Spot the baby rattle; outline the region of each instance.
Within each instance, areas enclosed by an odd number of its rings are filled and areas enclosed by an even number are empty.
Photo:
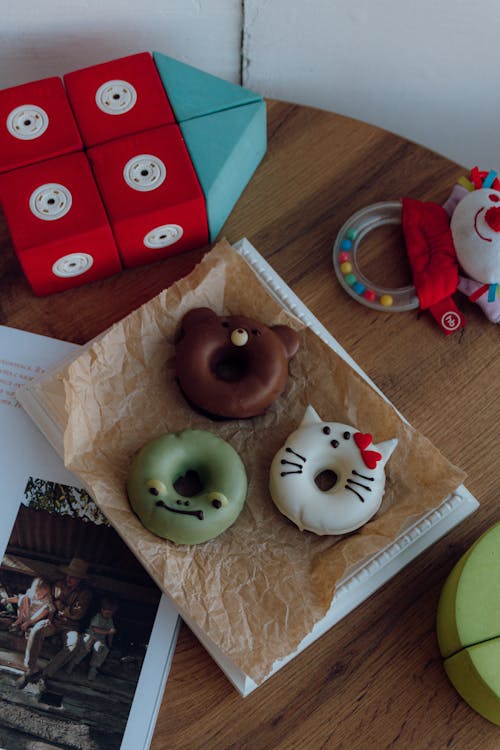
[[[341,229],[334,244],[333,263],[338,280],[346,291],[358,301],[373,309],[385,311],[429,310],[445,333],[450,334],[464,327],[465,319],[454,302],[453,295],[457,289],[479,304],[489,320],[496,323],[500,322],[500,183],[494,171],[480,172],[476,166],[471,172],[470,179],[462,177],[443,206],[436,203],[404,198],[400,201],[384,202],[369,206],[351,216]],[[386,289],[374,285],[362,274],[357,261],[358,250],[362,239],[373,229],[387,224],[401,224],[414,284],[400,289]]]

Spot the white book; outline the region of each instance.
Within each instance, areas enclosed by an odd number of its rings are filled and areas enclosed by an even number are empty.
[[[478,506],[478,502],[462,484],[452,495],[447,497],[433,510],[415,521],[414,525],[341,581],[337,588],[331,607],[325,616],[302,641],[294,652],[275,662],[266,679],[276,672],[366,599],[423,551],[472,513]],[[379,395],[388,400],[373,382],[276,273],[245,237],[235,247],[244,257],[268,289],[286,309],[298,318],[349,364]],[[19,398],[23,406],[61,455],[63,450],[64,400],[62,389],[60,393],[47,394],[39,389],[36,381],[19,391]],[[252,692],[257,686],[251,678],[233,663],[184,611],[183,618],[243,697]]]
[[[33,493],[28,489],[36,485],[43,492],[48,488],[63,487],[70,498],[81,498],[81,482],[65,468],[61,458],[19,404],[16,394],[20,386],[25,386],[68,356],[75,356],[80,349],[75,345],[0,325],[0,471],[2,478],[2,523],[0,527],[0,582],[5,594],[13,575],[21,581],[23,572],[39,575],[58,570],[69,549],[53,530],[52,519],[73,513],[63,508],[56,512],[33,510]],[[125,695],[119,707],[120,716],[112,736],[108,740],[100,730],[97,739],[91,737],[93,728],[87,730],[95,748],[129,750],[147,750],[150,745],[174,650],[180,621],[175,608],[149,579],[147,589],[128,583],[126,573],[117,584],[127,599],[133,589],[137,598],[145,590],[151,601],[141,625],[149,637],[145,653],[127,654],[126,628],[122,635],[121,656],[125,665],[134,659],[139,666],[123,681]],[[30,711],[39,718],[33,723],[40,728],[39,742],[53,738],[59,724],[54,724],[54,709],[46,706],[44,697],[28,687],[24,690],[13,689],[14,679],[22,674],[23,653],[17,653],[3,641],[0,650],[0,747],[4,750],[15,750],[23,745],[23,734],[30,722]],[[74,682],[75,692],[70,701],[78,700],[78,694],[94,693],[97,701],[101,690],[103,703],[115,684],[120,685],[119,672],[117,682],[103,671],[98,677],[95,686],[86,683],[84,663],[80,671],[68,676],[62,670],[55,675],[51,693],[62,693],[58,713],[66,719],[65,702]],[[83,523],[81,518],[63,521],[83,529],[80,540],[91,550],[98,527],[92,522]],[[48,554],[38,533],[41,529],[51,541],[52,553]],[[8,611],[1,611],[4,637],[8,638],[6,628]],[[106,574],[110,587],[114,586],[113,573],[108,566]],[[118,630],[116,638],[120,636],[120,609],[115,617]],[[87,516],[98,511],[92,502],[93,509],[86,506]],[[117,537],[116,545],[123,544],[114,531],[108,531]],[[92,565],[97,560],[89,560],[92,583]],[[57,747],[65,747],[63,737]],[[78,557],[78,548],[71,553]],[[41,715],[47,722],[38,722]],[[101,591],[104,578],[100,577]]]

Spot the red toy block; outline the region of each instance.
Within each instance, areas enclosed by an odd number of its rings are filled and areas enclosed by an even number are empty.
[[[111,275],[122,270],[112,231],[88,162],[83,153],[77,153],[22,168],[0,175],[0,197],[14,248],[28,280],[35,294],[42,295],[60,291]]]
[[[89,150],[88,155],[107,210],[123,263],[127,267],[133,267],[204,245],[209,242],[205,200],[201,188],[178,126],[173,124],[101,145]]]
[[[148,129],[175,122],[175,118],[150,52],[145,52],[75,71],[64,76],[67,93],[77,120],[85,145],[89,147]]]
[[[57,76],[5,89],[0,91],[0,111],[2,115],[0,125],[0,172],[11,170],[46,159],[81,150],[82,143],[78,129],[61,80]]]

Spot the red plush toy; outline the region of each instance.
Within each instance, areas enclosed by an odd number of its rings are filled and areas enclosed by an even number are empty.
[[[421,309],[430,311],[444,332],[448,335],[465,325],[465,319],[457,307],[452,297],[458,286],[458,264],[449,223],[449,216],[443,207],[435,203],[419,201],[403,197],[402,206],[402,223],[406,248]]]

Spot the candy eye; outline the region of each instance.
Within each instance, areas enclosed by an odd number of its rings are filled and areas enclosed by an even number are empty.
[[[248,334],[246,330],[242,328],[237,329],[233,330],[230,337],[232,344],[238,347],[245,346],[248,341]]]
[[[258,329],[252,329],[252,334],[256,336],[259,336],[263,333]]]
[[[331,428],[328,426],[323,427],[323,430],[322,430],[325,435],[329,435],[331,432]]]
[[[351,436],[350,432],[347,431],[343,433],[343,435],[344,439],[349,440]]]
[[[208,498],[214,508],[218,509],[222,507],[226,507],[229,503],[228,499],[221,493],[217,492],[209,493]]]
[[[492,202],[499,202],[500,200],[500,196],[499,196],[495,194],[491,194],[490,193],[489,198]]]
[[[154,480],[149,480],[146,484],[149,493],[155,497],[166,494],[167,489],[164,483],[159,480],[152,479]]]

